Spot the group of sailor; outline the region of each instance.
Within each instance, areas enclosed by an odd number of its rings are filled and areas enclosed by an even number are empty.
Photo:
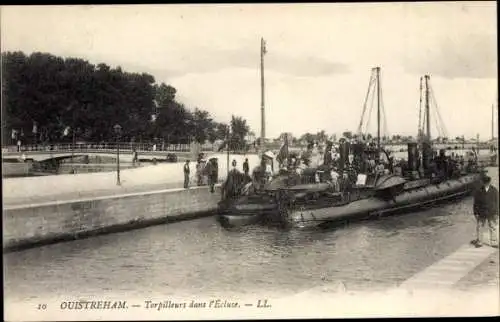
[[[477,156],[476,152],[474,151],[467,153],[465,157],[464,156],[453,153],[449,156],[445,155],[445,150],[443,149],[439,151],[439,156],[436,152],[431,162],[431,167],[432,171],[431,175],[440,179],[449,179],[458,177],[463,174],[475,171],[478,167]]]
[[[415,174],[413,179],[422,178],[426,177],[440,181],[455,178],[467,173],[474,172],[478,169],[478,163],[476,151],[469,152],[464,156],[452,152],[451,155],[446,155],[445,150],[441,149],[440,151],[433,151],[427,166],[426,167],[424,158],[420,159],[417,155],[417,164],[413,167],[408,163],[412,161],[401,159],[394,160],[394,174],[403,176],[403,174],[413,171]]]
[[[231,170],[237,180],[233,179],[229,180],[226,185],[228,191],[248,192],[250,188],[259,190],[277,174],[294,174],[301,178],[307,168],[317,169],[311,183],[329,183],[335,192],[349,192],[354,185],[365,185],[368,177],[375,178],[392,173],[401,176],[408,173],[409,167],[408,160],[396,159],[387,151],[384,158],[373,142],[352,142],[342,138],[335,147],[332,142],[327,142],[324,153],[319,152],[317,144],[309,144],[306,150],[299,154],[289,154],[283,159],[278,159],[278,164],[274,163],[274,154],[267,152],[262,155],[259,166],[255,167],[250,177],[248,173],[248,163],[246,159],[244,166],[244,175],[236,169],[236,161],[233,159],[233,170]],[[444,149],[438,153],[434,151],[426,174],[422,173],[419,177],[427,176],[448,179],[474,170],[477,166],[477,154],[473,152],[464,156],[453,153],[449,156],[445,156]],[[228,187],[233,184],[245,187],[242,188]]]
[[[365,178],[372,173],[386,173],[388,168],[387,164],[372,157],[363,159],[362,156],[358,156],[354,154],[349,154],[344,157],[345,161],[341,159],[340,146],[334,146],[332,142],[327,142],[322,162],[317,160],[311,161],[314,156],[313,147],[311,144],[306,151],[299,156],[291,156],[280,165],[280,169],[301,176],[307,167],[317,168],[313,182],[318,183],[322,182],[330,184],[335,192],[345,191],[350,189],[354,184],[359,183],[359,174],[365,173],[361,176]],[[316,153],[316,160],[318,155],[321,156],[321,153]],[[339,144],[343,144],[342,140]]]

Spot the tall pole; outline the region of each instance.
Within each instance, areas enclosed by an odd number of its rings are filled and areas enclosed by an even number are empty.
[[[72,108],[72,141],[71,148],[72,154],[71,161],[72,165],[71,167],[71,171],[74,175],[76,173],[74,163],[74,156],[75,142],[76,132],[75,134],[76,129],[75,124],[75,110],[76,109]]]
[[[431,138],[430,121],[430,116],[429,97],[429,75],[425,75],[425,103],[426,123],[426,131],[427,138],[430,142]]]
[[[227,166],[227,178],[229,177],[230,161],[230,127],[228,127],[227,132]]]
[[[261,40],[261,64],[260,68],[261,74],[261,145],[263,148],[266,135],[265,130],[265,96],[264,69],[264,56],[266,52],[265,43],[264,39],[262,37]]]
[[[376,67],[377,90],[377,147],[380,152],[380,109],[381,97],[380,78],[380,67]]]
[[[75,168],[74,162],[74,158],[75,140],[75,129],[73,126],[72,135],[72,147],[71,152],[72,150],[71,159],[72,165],[71,170],[74,175],[76,173]]]
[[[494,104],[492,104],[492,110],[491,127],[491,138],[493,142],[494,139]]]
[[[422,120],[422,95],[423,85],[422,87],[423,82],[423,78],[421,76],[420,78],[420,87],[419,110],[419,115],[418,134],[418,138],[419,144],[421,144],[422,136],[422,127],[423,129]]]
[[[121,185],[120,174],[120,153],[119,138],[118,140],[119,136],[118,134],[116,138],[117,150],[117,185]]]
[[[122,127],[118,124],[114,124],[116,125],[113,127],[116,137],[117,156],[117,185],[121,185],[120,174],[120,154],[119,139],[121,132]]]

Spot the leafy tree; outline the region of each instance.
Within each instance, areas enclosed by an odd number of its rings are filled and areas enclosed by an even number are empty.
[[[164,83],[159,84],[161,85],[154,84],[155,101],[156,105],[160,107],[164,104],[175,101],[176,91],[177,90],[173,87]]]
[[[231,128],[230,145],[230,150],[240,150],[246,148],[246,143],[245,139],[249,132],[249,127],[247,124],[246,120],[238,116],[232,115],[230,124]]]
[[[401,139],[401,135],[392,135],[392,140],[393,142],[400,141]]]
[[[342,133],[342,136],[348,139],[352,139],[353,137],[353,135],[351,131],[346,131]]]
[[[193,124],[194,128],[193,129],[194,133],[193,133],[195,141],[200,143],[204,143],[208,139],[212,129],[213,129],[214,125],[207,111],[203,111],[197,108],[193,111]]]
[[[218,140],[226,140],[227,138],[229,127],[227,124],[223,123],[217,123],[215,127],[215,138]]]
[[[94,65],[85,60],[77,58],[62,58],[46,53],[35,52],[28,56],[21,52],[4,52],[2,56],[2,114],[3,144],[12,143],[11,132],[16,131],[15,140],[20,137],[26,143],[72,141],[73,132],[77,140],[94,141],[109,141],[115,138],[113,126],[119,123],[123,128],[121,141],[141,141],[156,138],[164,140],[168,143],[187,143],[192,139],[202,143],[208,140],[212,142],[219,138],[225,138],[226,134],[222,129],[227,126],[213,121],[209,113],[198,108],[191,112],[186,106],[176,100],[176,90],[173,86],[163,83],[157,84],[152,75],[126,72],[119,67],[113,68],[103,63]],[[235,128],[243,134],[246,123],[240,117],[235,124]],[[35,122],[37,130],[31,133]]]
[[[285,132],[282,133],[278,136],[277,141],[283,141],[285,138],[286,137],[288,141],[288,142],[292,142],[296,139],[294,137],[291,133]]]
[[[316,139],[316,135],[314,135],[310,133],[306,133],[302,135],[300,139],[301,141],[305,141],[309,143],[315,141]]]
[[[324,130],[319,131],[316,135],[316,139],[317,141],[321,141],[323,142],[327,140],[328,138],[328,137]]]

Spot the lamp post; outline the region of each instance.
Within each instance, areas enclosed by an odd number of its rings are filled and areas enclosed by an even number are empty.
[[[71,168],[72,174],[75,174],[76,172],[74,162],[74,156],[75,144],[76,136],[75,129],[73,126],[72,133],[71,156],[72,170]]]
[[[120,178],[120,157],[119,142],[119,138],[121,133],[122,127],[118,124],[117,124],[113,127],[116,139],[117,153],[117,185],[121,185]]]

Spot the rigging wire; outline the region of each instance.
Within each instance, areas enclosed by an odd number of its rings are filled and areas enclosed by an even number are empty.
[[[433,108],[432,110],[434,115],[433,116],[436,129],[437,133],[437,137],[442,137],[442,129],[439,123],[438,116],[436,109]]]
[[[433,95],[432,94],[432,90],[430,86],[429,85],[430,103],[430,108],[432,109],[434,121],[436,129],[438,136],[442,136],[442,130],[439,118],[439,116],[436,110],[434,103]]]
[[[381,72],[380,70],[379,75],[378,85],[380,89],[379,93],[380,95],[380,109],[383,119],[382,125],[383,123],[381,137],[383,137],[388,134],[387,125],[386,115],[383,101],[382,88]]]
[[[421,128],[422,137],[425,138],[428,134],[429,133],[425,133],[425,130],[424,125],[426,124],[427,120],[427,112],[426,108],[423,112],[422,129]]]
[[[440,124],[441,127],[443,132],[443,136],[447,137],[447,131],[446,126],[441,116],[440,111],[438,107],[437,102],[435,98],[433,90],[431,86],[430,91],[432,100],[435,106],[435,110],[437,114]]]
[[[376,85],[372,86],[373,90],[372,92],[370,106],[366,125],[365,132],[365,137],[368,133],[371,119],[371,115],[373,110],[375,95],[375,86]]]
[[[382,88],[381,90],[382,83],[380,78],[380,74],[376,77],[377,68],[372,68],[372,72],[369,83],[368,89],[364,101],[361,119],[358,128],[358,134],[366,138],[370,129],[371,117],[375,104],[375,99],[376,95],[380,94],[380,112],[383,119],[381,121],[381,137],[386,136],[388,132],[387,125],[387,120],[383,101]],[[376,92],[379,87],[380,91]]]
[[[419,97],[420,95],[419,106],[419,110],[418,129],[418,135],[421,136],[423,132],[422,112],[422,99],[423,81],[423,77],[420,77],[420,90]]]
[[[370,77],[368,89],[366,94],[364,102],[363,107],[361,118],[358,128],[358,133],[361,134],[362,132],[362,127],[366,111],[367,103],[371,88],[372,88],[372,84],[374,81],[374,75],[373,70],[372,68],[372,73]]]

